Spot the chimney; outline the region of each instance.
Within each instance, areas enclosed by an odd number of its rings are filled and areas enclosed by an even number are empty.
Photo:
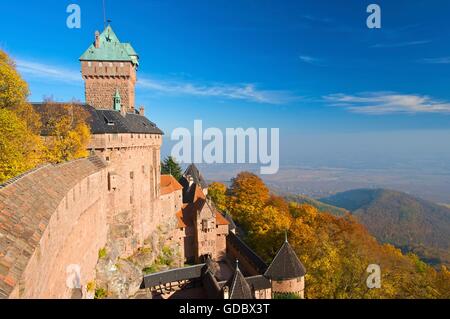
[[[95,34],[95,48],[99,48],[100,46],[100,35],[99,31],[96,31]]]
[[[145,108],[142,106],[140,106],[139,110],[139,114],[142,116],[146,115],[145,114]]]

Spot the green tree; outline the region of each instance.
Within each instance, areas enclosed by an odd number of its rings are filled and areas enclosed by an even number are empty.
[[[179,180],[182,176],[182,171],[180,166],[177,162],[175,158],[171,156],[167,156],[164,160],[161,165],[161,174],[167,175],[171,175],[177,180]]]

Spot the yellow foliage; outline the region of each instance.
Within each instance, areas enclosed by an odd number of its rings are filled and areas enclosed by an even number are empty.
[[[60,104],[49,101],[47,101],[43,108],[42,116],[42,120],[44,124],[43,130],[46,136],[45,141],[47,148],[46,157],[49,162],[58,163],[72,160],[88,156],[87,148],[91,137],[89,128],[86,122],[88,114],[74,103],[64,104]]]
[[[15,64],[4,51],[0,50],[0,108],[8,108],[16,106],[25,104],[29,93],[28,87],[27,83],[23,80],[19,74],[16,69]]]
[[[416,256],[411,254],[405,255],[398,249],[390,245],[380,245],[352,215],[340,217],[320,212],[313,206],[306,204],[288,204],[281,198],[270,194],[268,189],[258,177],[250,173],[241,173],[233,181],[229,195],[225,192],[231,213],[245,233],[247,243],[264,259],[270,263],[284,240],[284,231],[288,229],[290,243],[307,269],[305,294],[307,298],[334,298],[338,299],[357,298],[450,298],[450,272],[444,266],[439,272],[423,262]],[[377,264],[381,266],[382,289],[368,289],[366,282],[368,276],[367,267],[371,264]]]
[[[5,181],[29,170],[46,161],[57,163],[87,156],[87,147],[90,140],[90,130],[87,124],[87,113],[80,108],[75,109],[75,103],[63,104],[58,104],[48,101],[45,105],[46,112],[42,118],[27,101],[29,92],[27,83],[21,78],[15,67],[14,63],[4,51],[0,50],[0,183]],[[39,136],[42,131],[46,136],[44,140]]]
[[[26,127],[25,123],[18,118],[14,112],[6,109],[0,109],[0,183],[12,178],[27,171],[42,163],[43,146],[40,137],[34,134]]]
[[[214,203],[217,209],[222,212],[225,213],[228,211],[227,206],[227,201],[226,194],[227,188],[225,184],[215,182],[208,186],[208,196]]]

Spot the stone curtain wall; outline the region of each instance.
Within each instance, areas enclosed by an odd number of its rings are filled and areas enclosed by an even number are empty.
[[[305,280],[304,276],[299,278],[291,279],[292,280],[277,281],[273,280],[272,283],[272,292],[275,293],[293,293],[298,294],[301,299],[304,299]]]
[[[87,283],[95,277],[95,266],[97,262],[99,249],[105,245],[107,240],[107,218],[105,209],[107,192],[107,173],[105,163],[97,157],[91,157],[56,166],[48,165],[31,172],[12,181],[0,189],[0,297],[7,298],[70,298],[73,292],[66,284],[67,278],[71,275],[71,283],[76,286],[78,281],[85,288]]]
[[[108,197],[107,216],[110,227],[109,239],[114,245],[120,256],[128,256],[134,253],[138,248],[143,246],[144,242],[151,234],[157,230],[157,226],[166,222],[169,215],[161,216],[160,189],[160,148],[162,141],[160,135],[144,134],[105,134],[103,135],[95,135],[89,148],[91,149],[108,164]]]

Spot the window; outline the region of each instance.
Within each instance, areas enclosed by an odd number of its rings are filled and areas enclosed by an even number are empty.
[[[134,179],[134,172],[132,172],[134,171],[130,172],[130,179]]]

